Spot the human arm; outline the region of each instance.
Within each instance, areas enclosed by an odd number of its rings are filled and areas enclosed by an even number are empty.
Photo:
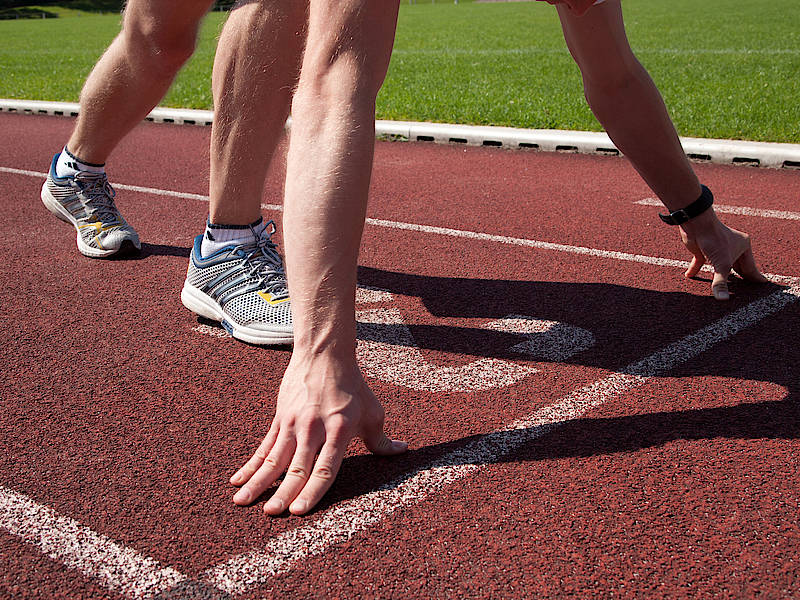
[[[253,457],[230,480],[241,488],[233,498],[237,504],[250,504],[286,473],[285,478],[263,509],[272,516],[287,511],[303,515],[317,504],[336,477],[349,442],[359,436],[375,454],[390,455],[406,451],[406,443],[389,439],[384,432],[384,410],[361,376],[356,360],[355,294],[357,259],[365,215],[374,147],[375,98],[385,76],[391,54],[398,7],[398,1],[376,3],[365,0],[311,0],[305,55],[292,107],[293,123],[287,166],[284,212],[284,237],[286,265],[294,324],[294,350],[278,394],[276,413],[269,431]]]
[[[586,98],[592,110],[615,144],[670,212],[686,207],[701,195],[701,185],[683,149],[680,140],[659,92],[648,73],[635,57],[628,43],[619,0],[609,0],[580,18],[563,6],[558,7],[563,31],[569,50],[581,70]],[[716,269],[711,289],[714,297],[721,300],[729,298],[727,278],[732,268],[746,279],[757,282],[765,281],[755,264],[749,238],[746,234],[729,228],[720,222],[712,208],[681,226],[681,237],[694,258],[685,276],[693,278],[707,261]]]

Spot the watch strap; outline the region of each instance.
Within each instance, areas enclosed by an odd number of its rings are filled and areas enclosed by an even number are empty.
[[[671,225],[680,225],[701,214],[713,205],[713,195],[709,188],[701,184],[701,195],[697,200],[685,207],[672,212],[668,214],[663,214],[659,213],[659,216],[664,223]]]

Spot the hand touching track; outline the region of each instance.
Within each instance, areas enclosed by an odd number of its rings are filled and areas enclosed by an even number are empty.
[[[728,300],[730,296],[728,285],[728,277],[732,269],[745,280],[761,283],[769,281],[759,272],[753,255],[750,238],[747,234],[730,228],[721,223],[712,208],[705,213],[681,226],[681,239],[693,256],[691,263],[684,275],[688,278],[695,277],[706,262],[710,263],[714,269],[712,284],[712,293],[717,300]]]
[[[244,486],[234,495],[234,502],[241,505],[251,504],[286,472],[285,478],[263,510],[270,515],[279,515],[287,509],[293,514],[303,515],[316,505],[335,480],[349,442],[355,437],[361,437],[370,451],[380,455],[392,455],[405,452],[407,443],[388,439],[384,432],[384,410],[363,379],[355,361],[336,360],[325,355],[303,358],[295,351],[280,388],[276,415],[267,435],[253,456],[231,479],[231,484]]]

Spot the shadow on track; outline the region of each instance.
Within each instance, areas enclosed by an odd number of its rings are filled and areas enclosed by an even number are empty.
[[[384,290],[398,296],[398,307],[402,310],[403,297],[419,298],[433,321],[440,320],[442,324],[412,323],[408,325],[416,344],[423,349],[473,356],[520,360],[520,355],[509,352],[509,348],[521,341],[519,335],[473,327],[474,323],[465,326],[458,323],[458,319],[475,319],[481,322],[517,315],[562,323],[590,331],[597,338],[594,346],[573,356],[567,363],[616,370],[700,329],[743,306],[782,288],[772,284],[752,285],[733,278],[730,284],[734,295],[730,302],[718,302],[710,296],[698,296],[677,292],[662,292],[615,284],[496,280],[422,276],[361,267],[358,274],[359,284]],[[395,325],[370,326],[373,331],[377,327],[387,329],[386,338],[398,338],[390,333]],[[666,277],[680,277],[678,270]]]
[[[787,395],[780,401],[747,402],[733,406],[669,410],[670,396],[656,398],[663,411],[606,418],[580,418],[563,422],[552,428],[534,428],[470,436],[423,447],[391,459],[365,455],[346,458],[338,478],[318,510],[407,480],[429,467],[587,457],[637,451],[683,440],[742,439],[798,439],[800,432],[800,349],[790,334],[800,314],[797,302],[773,315],[766,325],[772,333],[760,334],[758,326],[745,329],[730,340],[668,373],[672,377],[712,376],[767,382],[787,389]],[[738,286],[736,299],[726,305],[709,298],[602,284],[583,284],[435,278],[361,268],[359,282],[400,295],[420,297],[427,310],[436,317],[478,317],[488,319],[519,313],[587,328],[597,336],[597,345],[568,361],[580,365],[616,369],[649,354],[763,296],[778,290],[778,286]],[[454,352],[451,337],[466,336],[474,340],[472,355],[502,357],[497,350],[519,340],[516,336],[475,329],[412,325],[415,341],[423,348]],[[516,387],[496,393],[500,396],[529,393]],[[479,444],[491,452],[462,452]]]
[[[188,247],[182,247],[169,245],[142,243],[142,248],[139,256],[131,257],[134,259],[143,259],[152,256],[172,256],[188,259],[190,255],[191,249]]]

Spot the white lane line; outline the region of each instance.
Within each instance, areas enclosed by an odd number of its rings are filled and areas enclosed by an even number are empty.
[[[371,218],[366,218],[366,224],[379,227],[402,230],[415,231],[432,234],[494,242],[546,250],[653,265],[686,269],[689,265],[688,261],[614,251],[506,236],[465,230]],[[196,194],[114,183],[115,188],[158,195],[197,200],[209,202],[208,196]],[[11,168],[0,166],[0,172],[4,172],[39,177],[46,177],[46,173]],[[774,282],[790,285],[797,279],[793,276],[767,273],[767,277]],[[279,211],[283,210],[282,205],[272,204],[261,204],[262,209]],[[708,264],[701,269],[707,273],[713,270]]]
[[[167,197],[171,197],[209,202],[209,196],[200,194],[160,189],[112,182],[113,188],[123,190],[162,196]],[[48,174],[44,172],[33,171],[0,166],[0,172],[12,174],[22,175],[45,179]],[[262,204],[261,208],[269,210],[282,210],[282,205],[272,204]]]
[[[27,496],[0,486],[0,527],[39,549],[42,553],[87,577],[94,579],[108,589],[137,600],[144,600],[186,581],[186,577],[174,569],[162,566],[158,562],[93,531],[74,520],[39,504]]]
[[[527,418],[479,438],[427,465],[387,483],[374,492],[336,505],[314,522],[283,533],[269,541],[264,548],[244,553],[206,571],[203,576],[204,580],[229,593],[240,594],[268,581],[272,577],[289,571],[309,558],[323,553],[332,546],[346,541],[400,509],[421,502],[444,487],[497,461],[566,422],[579,418],[591,409],[599,406],[644,383],[653,377],[666,374],[674,368],[800,299],[800,283],[756,301],[603,379],[571,393],[550,406],[540,409]]]
[[[750,216],[788,220],[800,220],[800,212],[774,210],[770,209],[759,209],[750,207],[719,204],[714,203],[714,210],[719,213]],[[633,203],[638,205],[663,207],[663,204],[658,200],[654,198],[646,198]]]
[[[389,228],[413,231],[507,244],[553,251],[646,264],[665,267],[675,267],[685,270],[690,265],[688,261],[614,251],[514,237],[433,226],[367,218],[366,222],[371,225]],[[790,285],[797,281],[797,277],[778,274],[765,273],[766,277],[775,283]],[[702,270],[706,272],[712,272],[713,268],[709,265],[703,265]]]

